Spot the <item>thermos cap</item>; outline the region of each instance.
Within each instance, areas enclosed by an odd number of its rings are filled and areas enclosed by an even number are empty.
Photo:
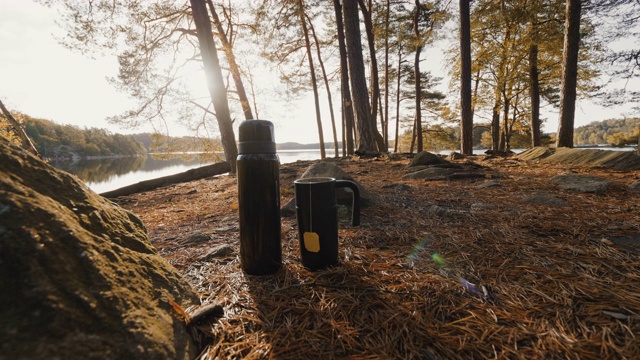
[[[239,154],[263,154],[265,153],[276,154],[276,146],[274,132],[274,127],[272,122],[265,120],[246,120],[241,123],[239,127],[239,139],[238,150]]]

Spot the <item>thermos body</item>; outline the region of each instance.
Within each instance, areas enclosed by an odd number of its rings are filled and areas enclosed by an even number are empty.
[[[281,246],[281,241],[279,177],[279,159],[275,151],[275,142],[273,142],[273,127],[270,122],[262,120],[249,120],[242,123],[240,127],[240,135],[239,154],[237,160],[238,197],[240,236],[240,253],[241,265],[246,274],[257,275],[263,275],[272,274],[278,271],[282,263]]]

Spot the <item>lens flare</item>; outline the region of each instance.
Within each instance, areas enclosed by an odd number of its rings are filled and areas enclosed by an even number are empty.
[[[433,255],[432,253],[432,258],[435,263],[440,266],[444,266],[446,263],[445,259],[439,254],[438,253],[434,253]]]
[[[410,262],[414,262],[417,259],[418,255],[425,247],[427,242],[427,238],[425,237],[415,246],[407,258],[407,262],[412,263]]]
[[[467,289],[473,293],[478,296],[483,297],[485,296],[484,292],[479,289],[473,284],[469,282],[463,278],[461,278],[460,281],[461,284]]]

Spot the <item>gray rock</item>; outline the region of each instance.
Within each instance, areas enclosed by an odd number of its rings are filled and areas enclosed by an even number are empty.
[[[412,167],[424,165],[433,165],[444,164],[449,163],[441,157],[435,154],[428,152],[424,151],[415,155],[408,165],[408,167]]]
[[[489,181],[485,181],[485,182],[481,184],[476,186],[476,188],[482,189],[481,188],[497,187],[502,186],[499,180],[490,180]]]
[[[457,172],[447,176],[447,180],[464,180],[481,179],[486,178],[486,175],[481,173],[473,172]]]
[[[621,236],[608,236],[606,239],[610,241],[614,244],[624,246],[640,246],[640,234],[631,234],[633,235]]]
[[[433,205],[427,209],[427,214],[429,215],[441,217],[450,217],[455,216],[456,212],[446,208],[437,205]]]
[[[337,208],[337,213],[338,219],[344,220],[348,220],[352,219],[352,213],[350,209],[346,206],[342,205],[338,205]]]
[[[560,188],[566,190],[570,190],[585,193],[602,193],[608,189],[613,183],[613,182],[606,179],[594,176],[574,174],[568,174],[566,175],[558,175],[551,178],[551,181]]]
[[[239,231],[239,228],[237,224],[234,224],[230,225],[213,229],[213,233],[214,231],[216,234],[232,232]],[[208,237],[211,238],[211,236]]]
[[[287,218],[296,216],[296,206],[295,197],[291,199],[286,203],[286,204],[281,207],[281,216]]]
[[[431,167],[425,169],[407,174],[401,177],[404,179],[414,179],[437,180],[441,180],[446,179],[446,177],[460,171],[455,168],[449,168]]]
[[[233,254],[235,250],[234,247],[228,244],[222,244],[212,248],[199,258],[202,261],[209,261],[216,258],[224,258],[229,256]]]
[[[553,155],[553,150],[547,147],[537,146],[539,147],[534,147],[524,151],[515,156],[520,160],[539,160]]]
[[[640,155],[630,151],[615,151],[595,149],[557,148],[553,155],[541,160],[541,162],[551,162],[562,163],[581,166],[601,166],[621,170],[640,170]]]
[[[537,194],[532,196],[524,198],[523,202],[558,207],[566,207],[571,206],[567,202],[561,199],[556,198],[552,197],[547,194]]]
[[[470,212],[474,214],[480,213],[496,208],[492,205],[483,203],[475,203],[470,206]]]
[[[410,186],[405,184],[400,183],[396,183],[394,184],[390,184],[382,186],[382,188],[388,189],[392,189],[400,191],[404,191],[409,190],[412,188]]]
[[[339,180],[349,180],[354,182],[358,187],[360,194],[360,205],[364,207],[371,206],[377,202],[377,198],[363,186],[338,166],[332,162],[321,161],[310,166],[301,176],[301,178],[326,177],[330,177]],[[336,192],[338,203],[342,204],[351,205],[352,199],[352,194],[351,190],[343,188],[339,188]]]
[[[194,243],[200,243],[210,241],[211,239],[210,235],[199,232],[195,232],[184,239],[183,242]]]
[[[452,152],[448,155],[447,160],[451,161],[463,159],[465,158],[465,155],[462,154],[457,152]]]

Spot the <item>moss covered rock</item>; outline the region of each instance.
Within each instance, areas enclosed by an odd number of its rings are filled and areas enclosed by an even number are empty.
[[[0,359],[125,359],[193,359],[198,353],[181,319],[174,317],[169,300],[185,306],[195,303],[196,297],[189,286],[167,262],[157,254],[148,239],[144,225],[136,216],[93,192],[73,176],[58,170],[7,142],[0,136],[0,290]]]

